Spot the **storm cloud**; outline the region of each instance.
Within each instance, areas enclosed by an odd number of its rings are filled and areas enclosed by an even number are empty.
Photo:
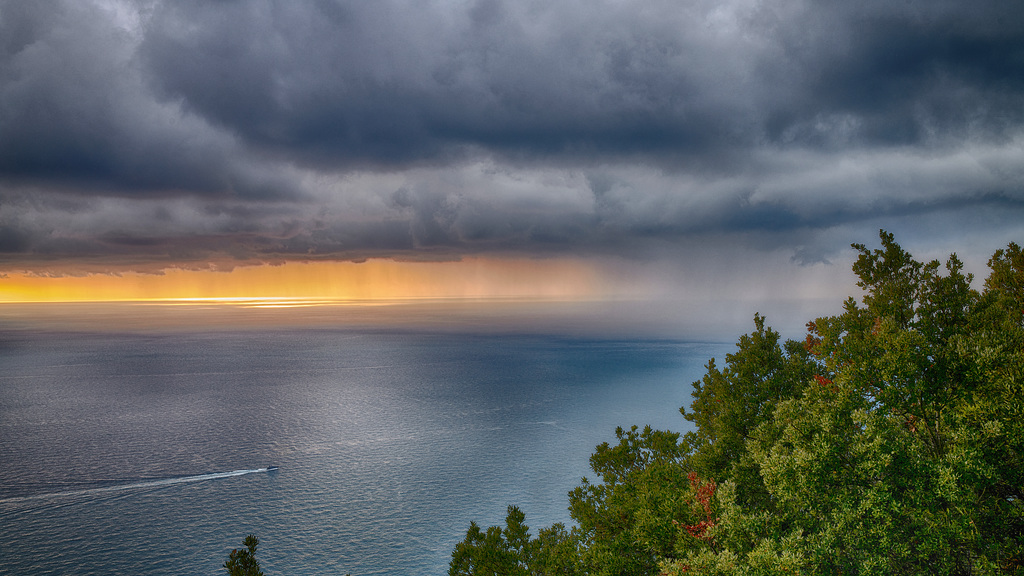
[[[585,254],[654,257],[731,238],[754,248],[786,250],[801,265],[829,262],[843,248],[884,226],[913,239],[983,243],[988,252],[1021,234],[1024,217],[1024,14],[1011,2],[728,0],[702,1],[309,1],[0,1],[0,266],[13,271],[69,261],[135,268],[229,260],[247,262],[280,259],[455,258],[468,254]]]

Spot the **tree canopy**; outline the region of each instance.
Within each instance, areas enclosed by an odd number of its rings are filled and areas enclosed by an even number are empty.
[[[264,576],[259,563],[255,556],[256,550],[260,540],[253,534],[249,534],[243,541],[244,549],[235,549],[230,552],[229,559],[225,562],[223,566],[227,571],[230,576]]]
[[[474,523],[453,554],[450,575],[517,574],[673,575],[712,574],[933,574],[937,575],[1024,574],[1024,251],[1013,242],[989,259],[990,273],[979,292],[954,253],[943,263],[917,261],[883,230],[879,249],[853,244],[859,255],[853,269],[864,292],[862,300],[846,299],[841,314],[809,321],[804,341],[782,341],[759,314],[754,316],[754,331],[741,337],[721,368],[711,359],[701,380],[693,384],[693,403],[681,413],[696,429],[684,435],[647,428],[617,429],[617,445],[601,444],[590,459],[596,481],[585,479],[569,495],[569,513],[577,525],[568,530],[559,524],[531,539],[522,512],[510,506],[507,528],[482,531]]]

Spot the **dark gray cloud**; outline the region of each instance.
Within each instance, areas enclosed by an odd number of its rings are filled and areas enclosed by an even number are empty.
[[[10,269],[49,259],[123,263],[291,258],[454,257],[468,253],[613,253],[629,256],[673,253],[682,243],[704,245],[723,234],[748,239],[759,249],[787,248],[793,261],[808,266],[831,261],[839,249],[884,222],[906,228],[912,236],[945,221],[960,235],[983,234],[998,243],[1021,232],[1024,201],[1024,19],[1012,2],[735,0],[541,1],[469,0],[438,2],[119,0],[0,0],[0,266]],[[957,227],[992,213],[1010,216],[999,226]]]
[[[253,145],[282,151],[317,165],[389,167],[422,161],[455,160],[477,149],[517,156],[610,154],[691,151],[731,140],[742,120],[734,106],[708,90],[709,63],[690,69],[687,65],[697,51],[726,47],[698,44],[707,36],[700,23],[688,21],[698,10],[672,10],[668,4],[640,12],[631,5],[556,4],[489,0],[469,3],[362,2],[316,2],[298,6],[285,2],[177,2],[163,4],[155,11],[140,51],[156,90],[165,98],[182,99],[195,113],[237,133]],[[688,30],[701,36],[689,41]]]
[[[1019,104],[1024,86],[1024,54],[1020,39],[1024,29],[1024,20],[1010,3],[990,2],[968,5],[955,2],[846,3],[824,2],[798,10],[776,28],[775,54],[761,63],[767,81],[788,80],[776,101],[767,106],[764,128],[773,142],[825,146],[838,128],[842,134],[839,144],[886,145],[938,145],[961,142],[966,138],[1001,139],[1018,132],[1024,113]]]
[[[1019,105],[1024,88],[1023,18],[1006,2],[956,3],[799,3],[641,2],[511,2],[485,0],[454,3],[382,2],[315,2],[298,7],[288,2],[177,2],[161,4],[151,17],[141,53],[156,88],[167,98],[181,98],[191,110],[261,146],[285,150],[307,160],[342,166],[361,163],[390,165],[452,157],[476,147],[512,155],[587,157],[594,154],[697,156],[702,164],[716,165],[727,150],[742,155],[763,140],[816,147],[827,143],[912,144],[968,135],[996,139],[1019,127],[1024,112]]]
[[[143,83],[137,59],[137,45],[144,32],[132,19],[131,11],[119,15],[115,7],[88,3],[45,1],[36,3],[6,2],[0,5],[0,37],[7,39],[0,57],[0,176],[9,183],[37,185],[69,192],[96,195],[117,194],[139,196],[190,194],[262,198],[295,196],[298,191],[283,175],[263,168],[252,158],[246,157],[231,136],[210,128],[203,119],[184,113],[180,102],[158,101]]]

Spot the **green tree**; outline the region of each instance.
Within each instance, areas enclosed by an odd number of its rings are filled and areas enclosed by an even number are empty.
[[[690,410],[679,408],[684,418],[696,425],[696,430],[686,434],[684,438],[685,449],[690,453],[686,466],[703,476],[721,483],[730,480],[737,481],[740,501],[747,504],[759,503],[766,504],[767,497],[755,465],[748,456],[747,443],[754,431],[764,422],[771,420],[776,405],[783,400],[797,396],[820,368],[803,343],[791,340],[781,344],[779,333],[766,326],[764,317],[756,314],[754,318],[755,331],[739,338],[736,352],[726,355],[726,369],[720,370],[712,358],[706,366],[707,371],[702,380],[693,383],[693,400]]]
[[[255,535],[249,534],[243,541],[244,549],[234,549],[230,552],[228,560],[224,563],[223,567],[228,571],[229,576],[264,576],[258,561],[255,556],[259,540]]]
[[[596,484],[583,477],[581,485],[569,493],[569,513],[578,525],[583,547],[582,556],[589,573],[642,575],[656,573],[658,558],[673,553],[677,529],[672,520],[688,520],[689,508],[683,497],[690,485],[683,464],[685,453],[679,442],[679,434],[646,428],[641,431],[635,426],[628,430],[616,429],[617,445],[600,444],[590,459],[591,467],[601,480]]]
[[[714,483],[701,480],[683,469],[684,454],[677,433],[633,427],[629,430],[617,429],[618,445],[600,444],[591,458],[591,467],[602,480],[594,484],[584,477],[581,485],[569,494],[569,512],[579,526],[569,532],[561,523],[542,530],[531,540],[521,510],[510,505],[505,528],[493,526],[484,530],[472,522],[464,540],[455,547],[449,571],[452,576],[507,574],[553,575],[604,574],[649,575],[657,572],[659,558],[673,557],[679,548],[708,546],[712,543],[704,536],[714,514]]]
[[[551,557],[576,572],[539,571],[540,553],[519,519],[509,517],[507,530],[471,528],[466,540],[489,550],[508,551],[516,571],[462,572],[458,574],[581,573],[600,575],[784,574],[937,575],[1024,574],[1024,252],[1016,243],[994,253],[981,293],[954,253],[945,261],[918,262],[883,230],[879,249],[853,244],[859,255],[853,269],[865,294],[860,302],[847,298],[841,314],[810,321],[805,342],[782,342],[757,314],[753,333],[741,337],[721,370],[712,359],[703,378],[694,384],[692,406],[681,413],[697,427],[685,436],[646,428],[616,429],[617,445],[600,444],[590,460],[599,482],[584,480],[569,494],[570,514],[579,526],[567,533],[563,527],[549,534]]]
[[[984,294],[975,292],[956,255],[949,257],[941,274],[939,261],[917,262],[883,231],[879,250],[853,245],[860,253],[854,268],[866,293],[861,305],[850,298],[840,316],[819,319],[809,325],[807,344],[820,366],[800,395],[778,401],[770,418],[761,423],[743,442],[773,505],[759,508],[737,497],[738,485],[728,484],[719,493],[720,516],[713,532],[722,549],[700,551],[661,564],[666,573],[710,574],[775,573],[780,565],[797,574],[975,574],[1019,573],[1024,545],[1022,511],[1024,361],[1020,286],[1024,286],[1024,260],[1016,244],[995,254]]]
[[[602,481],[593,484],[586,477],[569,495],[569,513],[577,523],[581,546],[581,557],[588,574],[615,575],[645,575],[657,573],[659,560],[717,546],[708,533],[715,521],[717,501],[714,497],[717,483],[686,469],[687,455],[677,433],[633,426],[630,430],[616,429],[618,444],[601,443],[590,459],[591,467]]]
[[[561,523],[540,531],[536,539],[531,539],[525,520],[525,515],[517,506],[509,506],[504,528],[493,526],[483,530],[472,521],[464,540],[455,547],[449,567],[449,576],[523,576],[534,575],[557,576],[572,576],[579,573],[578,560],[579,553],[574,539]]]
[[[567,530],[563,524],[557,523],[548,528],[541,529],[536,539],[531,541],[532,553],[530,565],[530,574],[537,576],[573,576],[586,574],[581,563],[580,547],[577,534]]]

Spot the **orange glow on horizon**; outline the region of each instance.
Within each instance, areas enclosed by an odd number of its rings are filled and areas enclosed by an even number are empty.
[[[22,273],[10,273],[0,278],[0,302],[34,302],[197,301],[257,307],[283,307],[314,306],[326,302],[446,298],[532,298],[580,300],[600,297],[601,275],[595,266],[578,260],[560,259],[545,260],[473,258],[451,262],[402,262],[382,259],[363,262],[290,262],[282,264],[239,267],[229,271],[195,270],[169,268],[158,274],[127,272],[120,274],[91,274],[83,276],[39,276]]]

